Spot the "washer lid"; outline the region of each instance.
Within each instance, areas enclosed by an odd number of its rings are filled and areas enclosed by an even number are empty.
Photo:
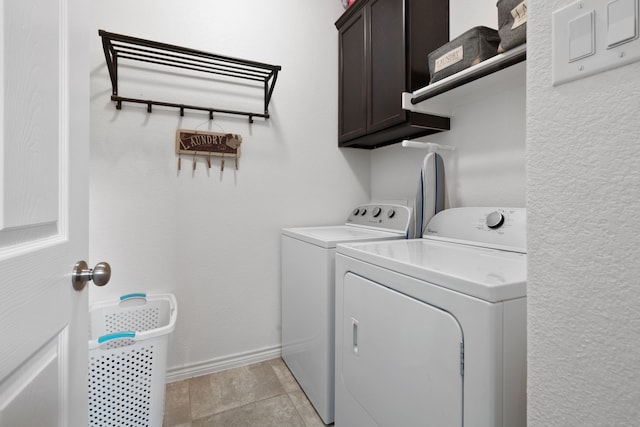
[[[290,237],[325,248],[335,248],[337,243],[363,241],[399,239],[404,239],[404,234],[346,225],[340,226],[330,226],[310,227],[282,229],[282,235]]]
[[[526,296],[526,254],[454,243],[424,239],[398,240],[399,241],[340,244],[336,247],[338,253],[446,288],[491,302],[497,302]],[[384,284],[393,289],[393,284]]]

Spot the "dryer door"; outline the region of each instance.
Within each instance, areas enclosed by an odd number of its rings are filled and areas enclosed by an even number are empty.
[[[358,425],[399,426],[462,426],[463,406],[463,370],[461,366],[463,335],[459,324],[451,314],[438,308],[409,297],[349,272],[345,277],[343,291],[344,302],[341,325],[343,329],[341,351],[343,380],[347,391],[370,417]]]

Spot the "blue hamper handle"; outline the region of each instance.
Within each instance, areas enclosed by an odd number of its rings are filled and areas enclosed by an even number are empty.
[[[124,331],[122,332],[118,332],[104,335],[98,338],[98,343],[101,344],[107,341],[112,340],[124,338],[133,338],[136,336],[136,332],[132,331]]]
[[[128,299],[137,298],[147,299],[146,298],[146,293],[133,293],[129,294],[123,295],[120,297],[120,301],[124,301]]]

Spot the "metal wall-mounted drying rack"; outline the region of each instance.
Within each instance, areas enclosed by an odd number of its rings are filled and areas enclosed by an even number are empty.
[[[112,33],[99,29],[99,35],[102,39],[104,53],[112,85],[112,91],[111,100],[116,102],[116,108],[121,109],[123,102],[146,104],[148,112],[152,112],[152,105],[178,108],[182,117],[185,109],[209,112],[209,118],[213,120],[213,113],[219,113],[248,116],[251,124],[254,117],[269,118],[268,108],[281,66],[273,65],[223,56],[193,49]],[[125,59],[170,67],[223,76],[240,81],[248,80],[264,83],[264,113],[249,112],[181,104],[176,103],[124,97],[120,96],[118,92],[118,62]]]

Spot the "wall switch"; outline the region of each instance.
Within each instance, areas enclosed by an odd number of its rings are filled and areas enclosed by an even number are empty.
[[[595,54],[594,14],[593,10],[574,19],[569,22],[569,61],[571,62]]]
[[[558,85],[638,61],[640,57],[640,49],[638,7],[639,0],[579,0],[561,9],[554,11],[552,15],[552,84]]]
[[[614,0],[607,4],[607,47],[611,48],[625,43],[638,38],[637,0]]]

